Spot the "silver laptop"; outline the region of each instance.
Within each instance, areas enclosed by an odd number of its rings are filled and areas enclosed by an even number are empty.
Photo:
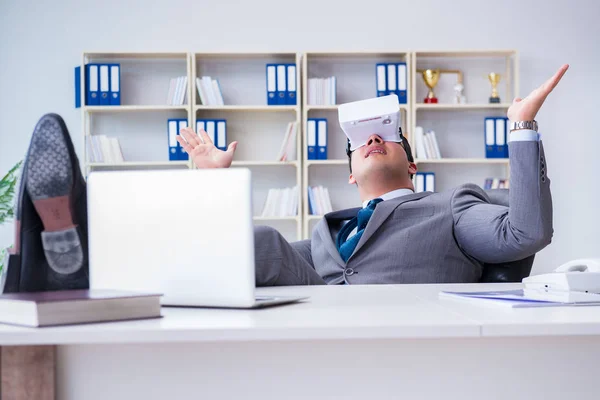
[[[90,286],[93,290],[105,288],[163,293],[162,304],[172,306],[194,306],[240,308],[255,308],[298,301],[304,298],[270,297],[255,298],[254,236],[252,216],[251,173],[247,168],[230,169],[92,172],[88,178],[88,210]]]

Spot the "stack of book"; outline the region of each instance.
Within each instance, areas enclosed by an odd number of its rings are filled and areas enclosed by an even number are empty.
[[[224,103],[220,87],[218,80],[214,79],[209,76],[202,76],[201,78],[197,77],[196,80],[196,84],[199,97],[202,105],[224,105]]]
[[[275,189],[270,189],[268,193],[266,202],[261,215],[263,217],[293,217],[297,216],[298,202],[298,187],[294,186],[293,188]]]
[[[105,135],[92,135],[87,137],[87,141],[86,143],[89,163],[107,163],[112,164],[125,162],[123,156],[119,141],[116,137],[108,137]]]
[[[489,178],[488,177],[485,181],[484,189],[486,190],[491,189],[508,189],[509,187],[509,179]]]
[[[440,159],[442,158],[436,136],[434,131],[430,130],[424,133],[423,127],[416,127],[415,130],[416,158],[421,159]]]
[[[297,147],[297,140],[298,122],[291,122],[287,125],[284,137],[279,153],[277,157],[277,161],[296,161]]]
[[[309,213],[312,215],[323,215],[333,211],[329,194],[328,189],[322,186],[317,186],[313,187],[308,187],[309,209]]]
[[[36,327],[125,320],[153,318],[161,318],[161,308],[160,299],[162,295],[157,293],[144,293],[110,290],[65,290],[61,291],[54,291],[23,293],[13,293],[0,295],[0,322],[2,323],[32,327]]]
[[[171,79],[168,93],[167,104],[172,106],[176,106],[183,105],[187,103],[187,91],[188,79],[185,75],[180,77],[174,78]]]
[[[329,77],[327,78],[312,78],[308,79],[308,105],[336,105],[336,77]]]

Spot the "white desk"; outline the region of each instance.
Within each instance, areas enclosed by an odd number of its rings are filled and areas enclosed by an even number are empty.
[[[231,310],[163,308],[163,319],[37,329],[0,326],[0,345],[57,345],[57,399],[64,399],[260,399],[390,399],[394,398],[437,399],[491,399],[524,398],[563,399],[572,397],[593,398],[600,396],[600,386],[596,382],[600,357],[600,307],[507,310],[438,299],[439,290],[510,289],[519,285],[386,285],[378,286],[287,287],[259,289],[260,294],[309,295],[311,299],[304,303],[261,310]]]

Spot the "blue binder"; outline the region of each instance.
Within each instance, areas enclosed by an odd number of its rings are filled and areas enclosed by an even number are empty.
[[[110,99],[109,101],[110,105],[116,106],[121,105],[120,86],[120,64],[109,64],[110,82],[110,94],[109,92]]]
[[[216,125],[215,120],[204,120],[207,134],[214,145],[217,146],[217,138]]]
[[[506,117],[504,117],[505,121],[505,126],[506,130],[505,131],[505,144],[503,153],[503,157],[505,158],[509,158],[509,147],[508,143],[510,127],[509,126],[509,119]]]
[[[316,119],[317,123],[317,159],[322,160],[327,160],[327,147],[328,140],[327,123],[327,119]]]
[[[387,68],[386,64],[380,64],[376,64],[376,68],[375,73],[376,81],[377,97],[385,96],[387,91]]]
[[[205,122],[204,120],[197,120],[196,123],[196,132],[199,136],[200,135],[200,131],[202,130],[206,131],[206,127]]]
[[[85,73],[86,95],[86,105],[91,106],[96,106],[100,104],[99,81],[99,66],[96,64],[87,64]]]
[[[425,174],[424,172],[425,179],[424,186],[424,190],[427,191],[431,192],[435,192],[435,173],[431,172],[426,172]]]
[[[407,78],[407,68],[406,63],[397,63],[395,68],[397,76],[396,81],[397,85],[397,89],[395,93],[398,97],[398,99],[400,104],[407,104],[407,85],[408,87]]]
[[[287,81],[286,104],[289,105],[297,105],[297,92],[296,85],[297,81],[296,66],[295,64],[287,64]]]
[[[276,72],[277,80],[277,93],[276,91],[277,99],[277,105],[285,105],[287,102],[286,98],[287,94],[287,68],[285,64],[277,64],[277,74]]]
[[[99,67],[99,75],[100,97],[100,105],[107,106],[105,105],[110,105],[110,100],[109,96],[110,88],[110,81],[109,64],[100,64]]]
[[[307,160],[317,160],[317,119],[308,119],[307,124]]]
[[[495,148],[496,150],[496,135],[495,130],[496,126],[495,122],[495,118],[491,117],[486,117],[484,121],[484,141],[486,158],[497,158]]]
[[[216,132],[215,137],[216,135],[216,139],[215,146],[219,149],[225,151],[227,150],[227,139],[226,120],[215,120]]]
[[[397,71],[396,64],[386,64],[387,73],[386,78],[387,82],[386,95],[396,94],[397,92]]]
[[[495,148],[495,154],[497,158],[505,158],[506,156],[508,146],[507,145],[507,126],[508,122],[506,117],[499,117],[495,119],[495,141],[496,139]]]
[[[178,130],[178,119],[168,119],[167,124],[167,134],[169,154],[169,161],[175,161],[179,160],[179,148],[180,146],[177,140]]]
[[[182,148],[178,141],[177,145],[178,147],[178,160],[182,161],[186,161],[189,160],[189,156],[183,147]],[[180,135],[181,130],[188,127],[188,120],[186,119],[178,119],[178,122],[177,135]]]
[[[414,177],[414,185],[415,193],[425,192],[425,177],[426,173],[422,172],[417,172]]]
[[[74,75],[75,97],[75,108],[80,108],[81,106],[81,67],[77,66],[79,67],[75,67]]]
[[[267,64],[266,66],[267,100],[267,105],[277,105],[277,89],[276,68],[276,64]]]

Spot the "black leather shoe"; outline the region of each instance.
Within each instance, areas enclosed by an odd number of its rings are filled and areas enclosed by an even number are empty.
[[[14,287],[14,277],[19,274],[19,284],[18,291],[23,292],[89,288],[86,187],[68,130],[62,118],[55,114],[48,114],[41,118],[35,128],[24,164],[17,207],[17,234],[19,238],[15,241],[21,245],[15,248],[15,256],[18,256],[20,267],[18,273],[7,268],[5,291]]]

